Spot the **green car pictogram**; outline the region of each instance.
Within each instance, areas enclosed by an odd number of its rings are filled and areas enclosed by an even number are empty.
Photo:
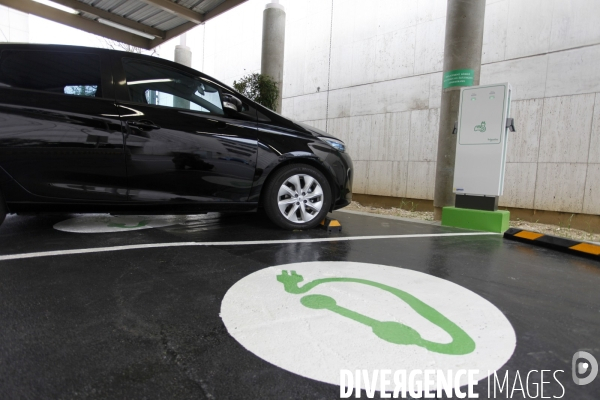
[[[453,355],[464,355],[474,352],[476,345],[472,338],[462,329],[439,312],[415,297],[406,292],[390,286],[364,279],[335,277],[331,278],[317,279],[307,283],[301,287],[297,286],[304,278],[292,270],[290,275],[285,269],[276,279],[284,285],[285,291],[292,294],[304,294],[320,284],[335,282],[345,282],[362,284],[381,289],[394,295],[405,302],[419,314],[448,333],[452,338],[451,343],[438,343],[423,339],[417,331],[410,327],[396,321],[379,321],[338,305],[334,299],[328,296],[316,294],[303,296],[300,300],[304,306],[313,309],[325,309],[370,327],[375,335],[388,342],[400,345],[416,345],[437,353]]]
[[[485,132],[486,130],[486,122],[484,121],[482,121],[480,125],[476,125],[474,128],[474,131]]]

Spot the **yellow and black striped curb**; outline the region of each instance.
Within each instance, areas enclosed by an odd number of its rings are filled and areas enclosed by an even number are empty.
[[[600,261],[600,245],[596,245],[591,243],[576,241],[554,236],[546,235],[540,233],[523,230],[515,228],[509,228],[504,234],[504,238],[521,242],[535,245],[582,256]]]
[[[337,220],[326,217],[320,224],[321,228],[325,229],[329,232],[327,233],[337,232],[341,232],[342,228],[341,223]]]

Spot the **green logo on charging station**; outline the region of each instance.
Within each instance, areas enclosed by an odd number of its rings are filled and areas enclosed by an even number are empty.
[[[438,343],[423,339],[415,329],[395,321],[379,321],[349,309],[339,306],[332,297],[317,294],[307,295],[300,299],[301,304],[308,308],[315,309],[325,309],[370,327],[376,336],[390,343],[401,345],[416,345],[437,353],[453,355],[465,355],[473,352],[476,346],[474,340],[462,329],[435,309],[408,293],[393,287],[372,281],[363,279],[338,277],[318,279],[308,282],[301,287],[297,286],[304,278],[293,270],[290,274],[284,270],[276,279],[284,285],[285,291],[291,294],[302,294],[307,292],[319,285],[332,282],[346,282],[362,284],[380,289],[397,297],[405,302],[420,315],[447,332],[452,338],[451,343]]]
[[[480,125],[476,125],[474,128],[474,131],[478,131],[483,133],[484,132],[486,131],[486,122],[484,121],[482,121]]]

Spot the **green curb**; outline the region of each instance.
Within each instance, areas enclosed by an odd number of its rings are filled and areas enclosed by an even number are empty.
[[[444,207],[442,215],[442,225],[482,231],[502,233],[509,229],[510,212],[502,210],[494,211],[489,211],[450,207]]]

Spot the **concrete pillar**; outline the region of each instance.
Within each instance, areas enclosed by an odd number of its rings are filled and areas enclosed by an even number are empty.
[[[278,98],[276,104],[276,111],[281,113],[282,103],[283,71],[284,61],[285,25],[286,14],[283,6],[279,4],[279,0],[273,0],[273,2],[266,5],[266,8],[263,13],[262,53],[261,60],[261,74],[270,76],[278,85]]]
[[[186,44],[186,35],[185,33],[180,36],[180,44],[175,47],[174,61],[191,68],[192,62],[192,53],[190,48]],[[173,103],[174,107],[186,109],[190,109],[190,101],[178,98],[174,98]]]
[[[444,70],[444,78],[452,76],[451,71],[464,70],[472,70],[472,85],[479,85],[485,9],[486,2],[482,0],[448,0],[447,7],[443,72]],[[440,221],[442,213],[442,207],[454,205],[455,196],[453,192],[453,185],[457,136],[452,134],[455,122],[458,118],[459,99],[461,86],[446,87],[443,83],[440,117],[435,186],[434,201],[434,218]]]
[[[187,37],[185,33],[180,36],[180,44],[175,47],[174,61],[191,68],[192,62],[192,53],[190,48],[186,44]]]

